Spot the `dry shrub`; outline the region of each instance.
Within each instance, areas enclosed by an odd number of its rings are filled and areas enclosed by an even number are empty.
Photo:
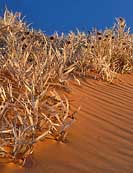
[[[41,32],[31,31],[27,28],[25,24],[20,21],[17,14],[14,15],[8,11],[6,11],[3,19],[0,20],[0,49],[0,118],[0,158],[7,158],[7,161],[13,161],[20,164],[23,164],[27,156],[32,153],[34,143],[45,138],[46,137],[50,137],[57,140],[64,140],[66,130],[71,124],[73,120],[69,114],[69,104],[67,98],[59,95],[55,89],[55,85],[63,86],[64,81],[60,81],[60,74],[58,72],[62,65],[57,63],[57,52],[55,55],[51,44],[48,43],[48,38],[44,36]]]

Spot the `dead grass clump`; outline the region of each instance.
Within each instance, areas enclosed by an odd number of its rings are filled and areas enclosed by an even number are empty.
[[[33,144],[39,140],[43,140],[44,138],[49,137],[58,140],[64,140],[64,137],[66,130],[71,124],[73,120],[69,115],[69,105],[68,101],[66,97],[61,97],[55,90],[54,84],[58,84],[63,85],[61,81],[57,72],[61,66],[57,66],[57,61],[56,63],[57,55],[53,53],[54,51],[51,44],[48,43],[48,38],[44,36],[41,32],[30,31],[18,18],[18,15],[14,15],[6,10],[4,17],[0,22],[0,83],[0,157],[20,164],[23,164],[27,156],[32,153],[33,149]]]

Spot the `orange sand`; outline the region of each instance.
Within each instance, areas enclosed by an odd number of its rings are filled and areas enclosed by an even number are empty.
[[[124,75],[118,82],[118,80],[113,84],[109,84],[105,82],[88,79],[85,81],[81,81],[81,87],[75,81],[70,84],[71,89],[71,93],[67,94],[69,98],[71,104],[71,110],[75,110],[81,105],[81,110],[76,116],[76,122],[72,126],[68,135],[68,143],[59,143],[55,141],[47,140],[37,143],[35,147],[35,151],[32,158],[29,158],[25,166],[25,168],[21,168],[12,164],[4,165],[1,164],[0,169],[0,173],[132,173],[133,171],[133,75]]]

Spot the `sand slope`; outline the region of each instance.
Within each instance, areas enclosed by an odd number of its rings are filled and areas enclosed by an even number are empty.
[[[1,166],[1,170],[0,173],[17,173],[17,172],[21,173],[25,172],[34,173],[44,173],[42,172],[51,173],[118,173],[133,173],[133,75],[125,75],[127,76],[121,77],[121,81],[118,81],[113,84],[109,84],[105,82],[95,81],[90,79],[81,82],[81,86],[74,82],[70,85],[71,87],[71,93],[67,94],[71,103],[71,110],[75,110],[81,105],[81,109],[76,118],[77,119],[75,123],[70,130],[67,143],[59,143],[54,141],[46,140],[45,142],[41,142],[36,145],[36,148],[33,156],[32,163],[30,159],[25,168],[15,168],[14,165],[10,164],[7,166]]]

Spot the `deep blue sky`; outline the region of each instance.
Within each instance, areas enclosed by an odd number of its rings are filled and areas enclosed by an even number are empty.
[[[120,17],[118,16],[124,17],[127,21],[128,24],[131,28],[133,31],[133,0],[0,0],[0,15],[2,15],[4,11],[6,5],[9,9],[13,11],[13,12],[18,11],[22,12],[23,16],[26,16],[25,20],[29,23],[32,23],[32,27],[36,29],[40,29],[44,31],[49,34],[51,34],[55,31],[60,32],[58,33],[64,32],[66,33],[72,30],[75,31],[77,27],[81,31],[85,30],[86,31],[91,29],[95,27],[99,29],[103,29],[106,27],[110,27],[114,23],[115,17]]]

